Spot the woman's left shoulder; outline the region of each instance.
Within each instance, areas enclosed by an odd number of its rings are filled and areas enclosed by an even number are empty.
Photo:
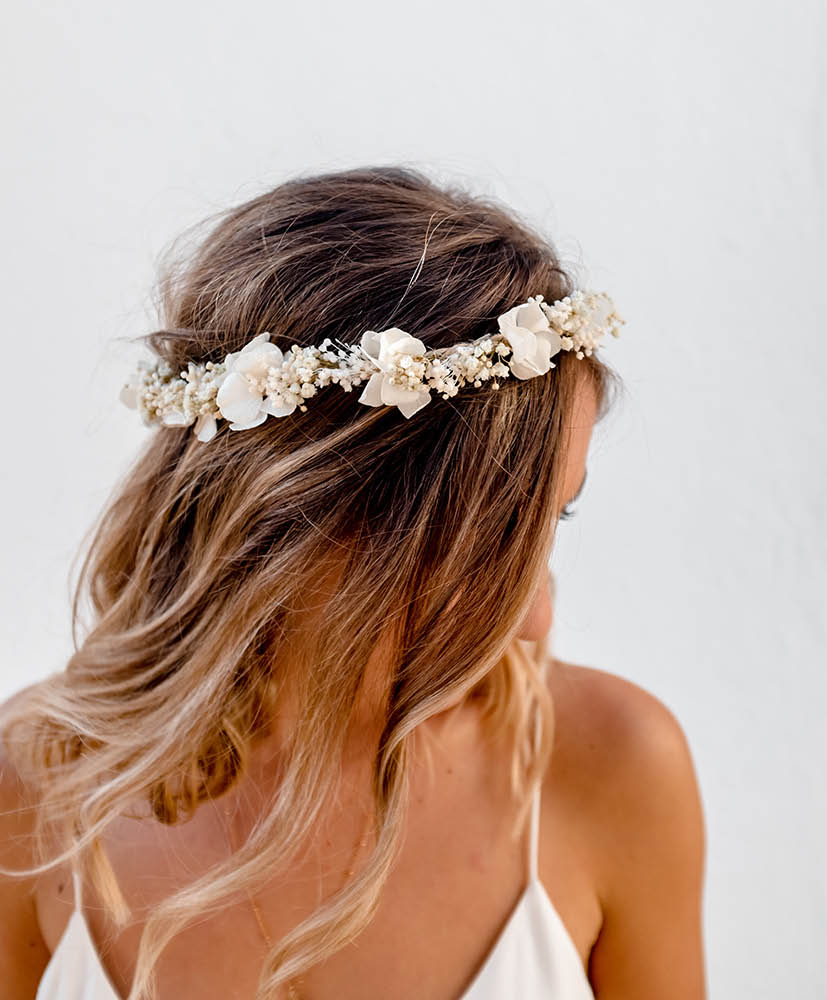
[[[549,681],[555,706],[554,750],[548,774],[549,789],[562,793],[565,815],[576,823],[579,841],[587,861],[591,887],[602,911],[601,926],[589,958],[590,978],[599,995],[636,998],[669,996],[675,1000],[700,1000],[706,995],[702,927],[702,903],[705,860],[705,828],[699,790],[687,737],[675,714],[657,697],[631,681],[603,671],[554,661]]]
[[[589,827],[595,839],[595,856],[606,861],[605,873],[615,884],[639,876],[638,861],[644,859],[650,874],[669,872],[671,877],[697,881],[703,870],[705,843],[705,826],[697,776],[687,735],[673,711],[658,697],[632,681],[601,670],[553,660],[548,677],[555,708],[555,745],[548,780],[565,785],[591,820]]]
[[[625,777],[638,783],[643,778],[682,783],[695,776],[687,734],[674,713],[664,702],[641,686],[620,676],[594,668],[553,660],[549,672],[549,683],[554,701],[557,733],[555,751],[580,758],[579,763],[622,782]]]

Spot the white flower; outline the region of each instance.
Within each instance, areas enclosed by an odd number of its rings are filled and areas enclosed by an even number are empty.
[[[547,373],[552,366],[551,358],[561,350],[560,335],[551,328],[547,317],[536,301],[530,300],[526,303],[515,307],[498,317],[498,324],[500,331],[512,349],[512,355],[507,361],[512,372],[517,378],[526,379]]]
[[[120,401],[131,409],[137,409],[138,405],[138,391],[136,386],[129,382],[121,388],[119,396]]]
[[[281,367],[284,354],[276,345],[269,343],[269,332],[264,332],[253,339],[238,352],[228,354],[224,360],[225,372],[215,380],[220,384],[216,399],[222,417],[230,421],[230,430],[240,430],[252,428],[266,420],[268,414],[279,416],[292,412],[295,407],[280,407],[264,395],[264,380],[270,367]]]
[[[216,418],[213,414],[207,413],[199,416],[195,423],[194,429],[197,439],[203,442],[208,442],[214,437],[217,431],[217,423]]]
[[[395,327],[378,332],[365,330],[361,338],[361,348],[381,370],[372,374],[359,398],[359,402],[372,406],[396,405],[407,419],[430,401],[430,390],[421,383],[421,374],[425,371],[422,363],[416,364],[413,357],[425,355],[426,350],[424,342]]]

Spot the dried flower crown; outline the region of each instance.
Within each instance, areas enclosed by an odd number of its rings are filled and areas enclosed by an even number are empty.
[[[555,366],[551,359],[561,351],[573,351],[579,359],[592,354],[608,332],[617,337],[623,321],[609,296],[603,292],[579,291],[549,304],[538,294],[498,316],[498,331],[469,342],[461,342],[447,348],[428,350],[422,341],[398,328],[364,332],[358,345],[325,339],[319,346],[292,346],[286,354],[270,341],[268,331],[255,336],[241,350],[228,354],[222,363],[190,364],[178,374],[166,361],[139,362],[137,374],[120,390],[123,404],[138,409],[145,424],[194,426],[197,439],[208,442],[216,433],[218,419],[228,420],[231,431],[249,429],[265,421],[268,415],[282,417],[306,408],[304,401],[332,382],[348,391],[367,380],[358,401],[371,406],[396,405],[407,419],[429,402],[431,389],[448,399],[469,383],[478,387],[493,378],[492,387],[498,390],[500,378],[526,379],[545,374]]]

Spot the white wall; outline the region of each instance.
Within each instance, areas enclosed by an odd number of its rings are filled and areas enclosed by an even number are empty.
[[[652,690],[676,712],[692,742],[705,802],[709,840],[706,922],[711,997],[731,1000],[827,996],[824,741],[819,729],[825,710],[825,364],[825,14],[816,1],[673,5],[647,0],[625,3],[464,2],[285,4],[89,3],[18,5],[5,38],[3,196],[5,521],[0,695],[60,667],[69,647],[67,572],[81,537],[144,434],[116,395],[135,353],[112,339],[147,330],[155,257],[184,226],[300,171],[404,160],[501,196],[545,228],[590,285],[610,291],[628,322],[622,339],[609,348],[628,390],[625,401],[594,442],[587,492],[557,554],[560,654],[628,676]]]

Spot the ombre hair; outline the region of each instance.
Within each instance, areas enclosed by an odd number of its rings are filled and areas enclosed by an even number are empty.
[[[585,380],[594,386],[602,414],[612,375],[597,357],[577,359],[563,352],[547,376],[464,390],[453,399],[436,398],[408,420],[394,407],[366,408],[352,392],[322,391],[307,410],[237,433],[223,426],[211,443],[198,442],[190,428],[162,427],[149,435],[91,531],[73,600],[74,651],[64,670],[27,689],[8,710],[3,732],[11,757],[35,799],[37,864],[29,874],[70,862],[84,869],[116,922],[130,915],[101,839],[109,824],[138,803],[159,823],[176,824],[243,777],[253,747],[288,700],[295,720],[281,754],[270,802],[241,849],[156,906],[145,923],[130,1000],[152,995],[154,963],[170,938],[206,909],[284,873],[334,793],[348,726],[365,687],[365,665],[380,640],[389,642],[378,741],[364,750],[373,757],[374,847],[362,870],[273,947],[262,970],[258,997],[272,998],[282,984],[350,942],[372,917],[401,842],[412,735],[430,717],[474,697],[486,723],[512,735],[511,782],[522,830],[531,793],[545,771],[551,751],[553,707],[543,672],[549,649],[515,637],[545,575],[557,522],[574,400]],[[498,201],[433,181],[410,167],[388,166],[297,177],[223,214],[191,250],[168,261],[159,281],[161,328],[142,339],[175,368],[224,357],[265,329],[283,350],[397,325],[436,348],[483,335],[495,317],[536,292],[553,302],[576,288],[550,241]],[[313,646],[285,655],[292,614],[326,572],[334,579],[313,631]],[[530,739],[539,719],[541,741]]]

